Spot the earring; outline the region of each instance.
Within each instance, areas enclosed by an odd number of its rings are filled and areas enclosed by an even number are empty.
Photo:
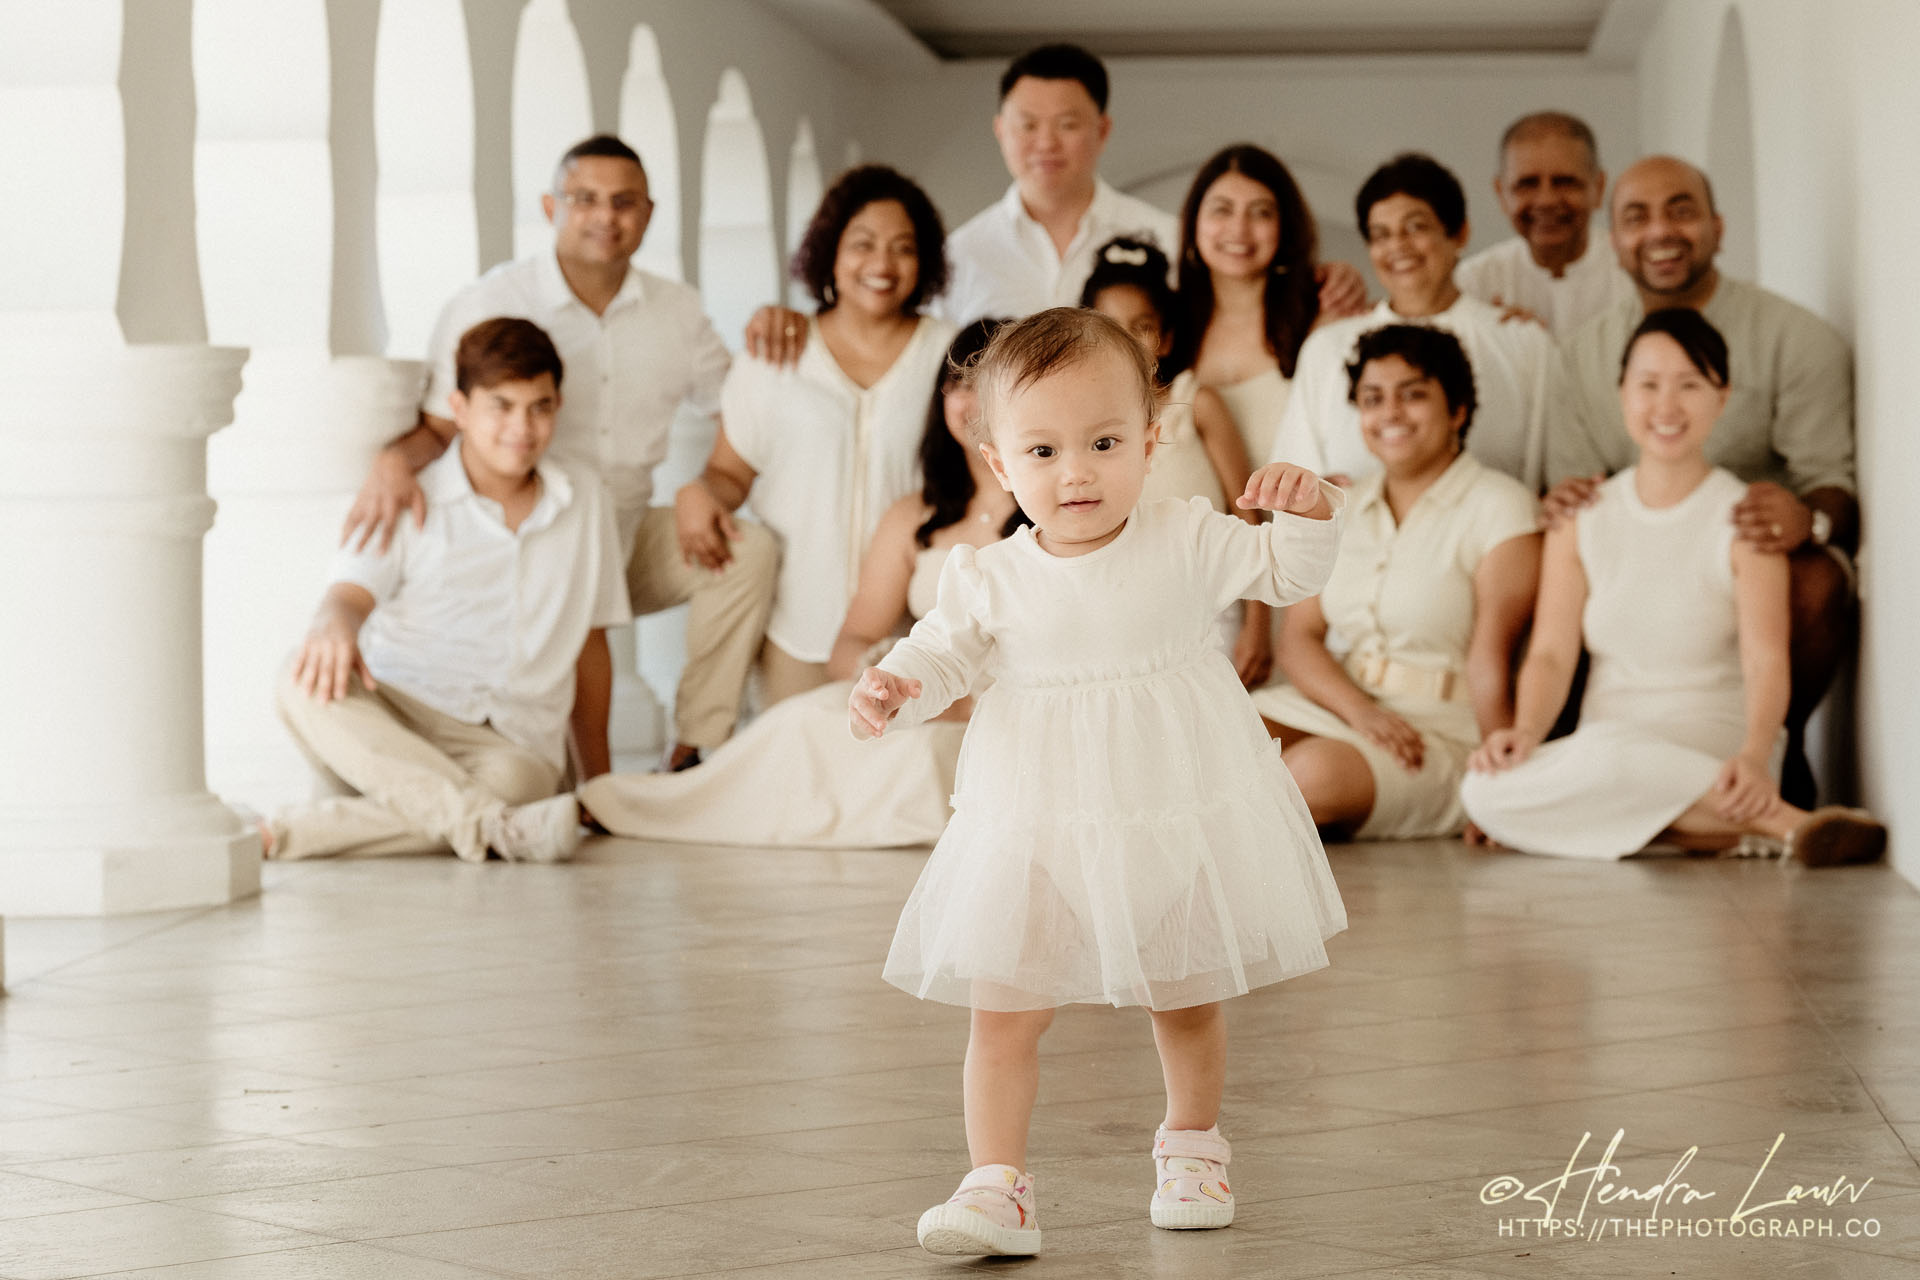
[[[822,299],[825,305],[830,308],[837,304],[837,291],[833,283],[829,281],[824,286],[822,292]]]

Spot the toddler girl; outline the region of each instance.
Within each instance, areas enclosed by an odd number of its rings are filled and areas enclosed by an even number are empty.
[[[1156,1138],[1152,1222],[1166,1228],[1225,1227],[1234,1215],[1217,1117],[1226,1063],[1222,999],[1325,965],[1324,939],[1345,928],[1345,914],[1309,813],[1212,634],[1215,614],[1241,596],[1280,605],[1317,594],[1333,567],[1342,495],[1301,468],[1276,463],[1251,476],[1238,504],[1283,513],[1259,527],[1214,511],[1202,500],[1138,503],[1154,444],[1155,393],[1149,360],[1118,324],[1092,311],[1058,308],[1002,328],[975,368],[988,463],[1034,524],[989,548],[957,547],[942,573],[937,607],[853,687],[849,716],[859,737],[930,717],[988,677],[960,755],[953,816],[906,906],[884,971],[887,980],[920,996],[973,1008],[963,1085],[972,1169],[952,1199],[921,1216],[918,1238],[930,1252],[952,1254],[1032,1254],[1040,1248],[1025,1147],[1038,1081],[1038,1041],[1061,1003],[1143,1005],[1150,1011],[1168,1093],[1166,1119]]]

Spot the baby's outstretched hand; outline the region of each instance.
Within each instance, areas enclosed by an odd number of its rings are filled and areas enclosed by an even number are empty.
[[[1261,509],[1290,513],[1313,519],[1329,519],[1333,511],[1321,490],[1319,477],[1311,470],[1289,463],[1273,463],[1254,470],[1237,505],[1244,509]]]
[[[868,667],[854,684],[849,701],[850,724],[856,738],[867,739],[881,736],[890,720],[908,699],[920,696],[922,684],[918,680],[901,677],[878,667]]]

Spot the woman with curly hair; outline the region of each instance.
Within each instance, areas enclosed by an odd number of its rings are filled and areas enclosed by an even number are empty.
[[[882,165],[847,170],[824,196],[794,257],[790,271],[819,304],[801,360],[787,368],[747,355],[735,361],[722,391],[722,425],[703,473],[675,499],[682,544],[696,562],[712,569],[725,565],[736,530],[732,513],[745,502],[781,542],[782,560],[760,662],[764,702],[769,704],[827,682],[827,664],[869,540],[889,506],[918,487],[918,449],[924,406],[940,375],[953,328],[920,312],[947,282],[943,226],[930,200],[913,181]]]

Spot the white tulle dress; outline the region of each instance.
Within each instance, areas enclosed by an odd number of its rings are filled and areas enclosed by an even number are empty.
[[[1326,965],[1325,939],[1346,927],[1344,908],[1306,806],[1214,636],[1213,619],[1232,599],[1255,598],[1279,606],[1319,593],[1332,570],[1341,522],[1284,515],[1261,527],[1213,511],[1203,499],[1143,504],[1111,543],[1082,557],[1055,557],[1041,548],[1030,528],[984,549],[956,548],[942,574],[937,605],[880,665],[924,685],[895,724],[924,720],[990,678],[976,702],[959,760],[953,814],[904,909],[885,968],[886,980],[924,998],[989,1010],[1028,1010],[1078,1002],[1175,1008],[1215,1001]],[[1338,513],[1345,496],[1326,486]]]

